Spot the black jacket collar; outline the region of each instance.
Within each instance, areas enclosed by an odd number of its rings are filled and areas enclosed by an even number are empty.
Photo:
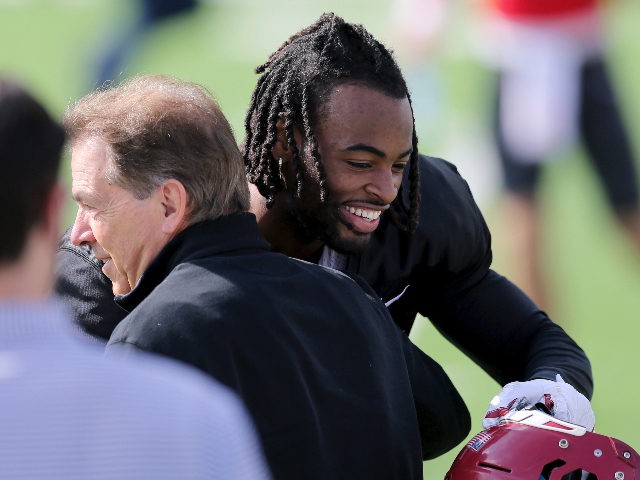
[[[188,227],[179,233],[166,245],[149,265],[132,291],[124,295],[117,295],[114,300],[122,307],[129,312],[145,299],[159,283],[163,281],[178,264],[214,256],[237,253],[241,251],[260,250],[269,250],[270,246],[259,231],[255,216],[251,213],[243,212],[197,223]]]

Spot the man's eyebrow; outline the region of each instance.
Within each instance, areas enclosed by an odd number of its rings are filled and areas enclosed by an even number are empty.
[[[411,155],[413,151],[413,147],[410,147],[409,149],[399,155],[398,158],[403,158]]]
[[[83,193],[85,192],[77,191],[72,191],[71,194],[72,199],[77,203],[82,203],[86,202],[87,196]]]
[[[358,143],[359,144],[350,145],[343,150],[348,151],[365,151],[373,154],[381,158],[385,158],[386,154],[380,150],[370,145],[366,144]],[[403,158],[410,155],[413,151],[413,147],[410,147],[409,149],[399,155],[398,158]]]
[[[378,149],[372,146],[366,144],[358,143],[359,144],[350,145],[343,150],[351,152],[362,151],[371,153],[377,156],[382,158],[386,157],[385,153]]]

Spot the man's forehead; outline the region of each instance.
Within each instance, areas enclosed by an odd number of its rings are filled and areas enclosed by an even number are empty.
[[[408,98],[397,98],[375,89],[360,85],[343,85],[336,88],[324,103],[318,109],[316,121],[316,127],[333,125],[343,129],[351,128],[356,121],[364,126],[373,121],[386,123],[391,127],[401,127],[412,134],[414,125],[413,116]]]
[[[342,106],[367,104],[372,103],[370,100],[381,98],[393,100],[399,103],[408,102],[408,95],[399,96],[393,95],[381,88],[379,88],[363,83],[355,82],[345,82],[337,84],[331,88],[323,103],[325,104],[335,104],[335,107]]]
[[[337,87],[320,110],[315,128],[319,141],[342,143],[344,141],[355,144],[368,144],[375,147],[381,135],[385,137],[392,136],[401,143],[406,144],[398,147],[404,151],[412,147],[414,124],[411,108],[408,98],[396,98],[376,89],[361,85],[348,84]]]
[[[94,189],[92,184],[88,180],[86,176],[82,175],[72,175],[71,195],[73,200],[78,203],[89,203],[94,195]]]
[[[94,135],[90,135],[84,136],[72,140],[71,145],[71,151],[72,155],[77,152],[87,153],[97,157],[106,157],[108,152],[108,144],[102,139]]]
[[[85,174],[103,172],[106,170],[108,163],[108,150],[105,142],[96,138],[88,138],[74,141],[71,147],[71,165],[72,175],[77,172],[84,172]]]
[[[98,189],[103,189],[108,188],[107,173],[108,164],[106,144],[101,140],[94,138],[88,138],[73,142],[71,150],[71,170],[72,182],[71,189],[72,197],[75,201],[83,203],[93,199]]]

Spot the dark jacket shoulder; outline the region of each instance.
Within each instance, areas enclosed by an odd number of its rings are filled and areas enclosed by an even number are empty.
[[[87,333],[101,340],[108,340],[111,332],[127,313],[114,302],[111,282],[102,271],[102,262],[96,258],[90,246],[77,246],[72,244],[70,238],[70,227],[60,239],[56,256],[56,278],[55,289],[56,293],[63,301],[72,315],[76,323]]]
[[[490,252],[491,240],[488,227],[467,183],[453,164],[442,159],[420,155],[421,198],[419,214],[419,223],[413,240],[424,244],[427,265],[438,265],[439,269],[454,273],[458,273],[465,270],[472,264],[483,261]]]

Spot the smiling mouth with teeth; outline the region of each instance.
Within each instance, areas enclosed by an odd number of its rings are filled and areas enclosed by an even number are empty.
[[[377,210],[366,209],[350,207],[346,206],[346,210],[355,215],[361,217],[366,220],[370,222],[378,219],[382,212],[383,211]]]

